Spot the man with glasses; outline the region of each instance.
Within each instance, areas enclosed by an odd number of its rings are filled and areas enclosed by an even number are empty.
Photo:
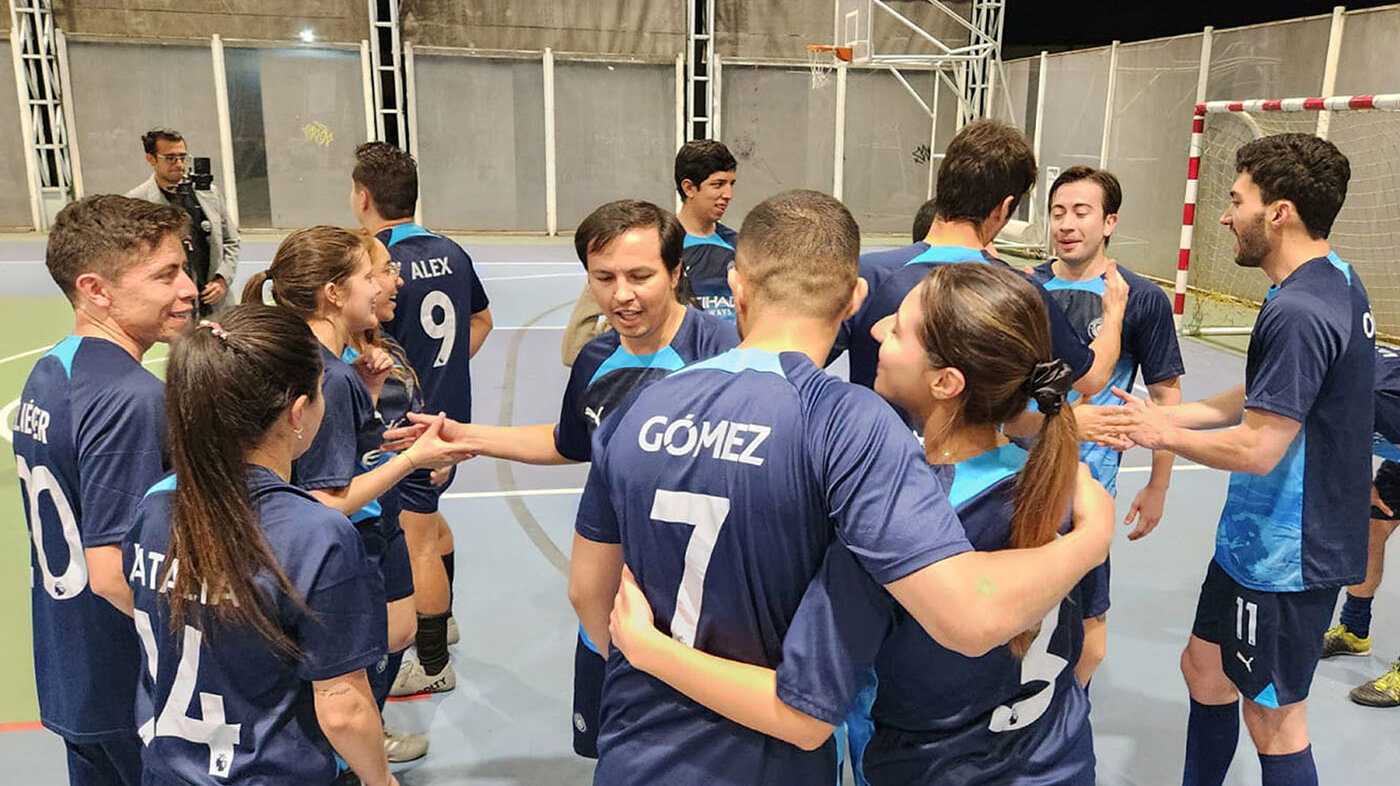
[[[152,176],[139,186],[127,192],[127,196],[161,204],[174,204],[191,216],[191,230],[185,246],[188,272],[200,291],[199,310],[201,316],[219,311],[233,304],[234,298],[229,293],[236,273],[240,248],[238,231],[225,206],[222,196],[215,186],[197,189],[185,180],[190,158],[182,134],[172,129],[156,128],[142,135],[142,142],[146,159],[153,171]]]

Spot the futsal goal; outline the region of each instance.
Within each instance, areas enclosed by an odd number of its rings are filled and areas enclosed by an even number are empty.
[[[1269,285],[1259,271],[1237,267],[1233,256],[1234,237],[1218,220],[1229,203],[1236,149],[1253,139],[1289,131],[1316,134],[1332,141],[1350,159],[1351,177],[1345,202],[1328,239],[1335,252],[1358,271],[1367,289],[1380,333],[1400,335],[1400,93],[1387,95],[1207,102],[1195,106],[1175,293],[1174,311],[1181,331],[1198,335],[1247,334]]]

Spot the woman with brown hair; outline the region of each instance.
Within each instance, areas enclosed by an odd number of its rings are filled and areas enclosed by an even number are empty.
[[[875,784],[942,783],[970,784],[1093,783],[1093,756],[1086,694],[1073,673],[1084,631],[1077,589],[1039,625],[979,658],[968,658],[937,645],[837,540],[784,637],[783,661],[777,670],[717,658],[682,645],[656,630],[643,592],[625,575],[612,615],[612,641],[631,662],[700,703],[744,725],[810,750],[821,747],[854,708],[873,716],[874,734],[860,764],[861,746],[853,744],[855,769]],[[1074,417],[1064,400],[1072,382],[1067,365],[1053,359],[1046,309],[1033,287],[1015,271],[982,265],[945,265],[934,267],[884,328],[875,390],[922,423],[927,459],[942,476],[972,545],[982,551],[1041,546],[1068,528],[1071,497],[1094,482],[1079,462]],[[1008,442],[999,426],[1024,411],[1032,399],[1046,416],[1029,452]]]
[[[349,520],[289,483],[293,462],[314,442],[323,416],[319,343],[302,320],[281,309],[246,304],[224,312],[219,323],[205,322],[173,346],[167,376],[168,437],[174,474],[151,489],[139,506],[122,555],[132,594],[125,599],[143,646],[143,670],[136,707],[147,784],[331,783],[337,775],[337,753],[367,786],[395,784],[384,755],[381,726],[365,671],[384,656],[385,617],[382,582]]]

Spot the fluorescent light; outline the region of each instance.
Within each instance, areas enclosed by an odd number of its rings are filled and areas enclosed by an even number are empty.
[[[305,28],[300,32],[299,37],[301,41],[309,43],[314,42],[315,38],[314,31],[310,28]]]

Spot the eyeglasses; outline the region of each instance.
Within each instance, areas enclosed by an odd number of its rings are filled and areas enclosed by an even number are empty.
[[[387,264],[387,269],[390,276],[396,278],[400,277],[401,267],[401,262],[389,261]]]
[[[155,154],[155,157],[169,163],[185,163],[189,158],[189,154]]]

